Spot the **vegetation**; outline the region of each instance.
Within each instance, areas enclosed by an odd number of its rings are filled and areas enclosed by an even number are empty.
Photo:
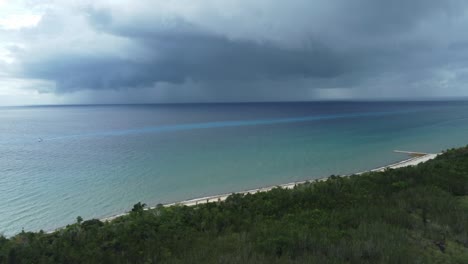
[[[199,205],[191,207],[182,206],[162,207],[150,210],[144,210],[145,204],[137,203],[129,214],[106,223],[95,219],[86,221],[78,217],[77,222],[51,234],[24,232],[8,239],[0,236],[0,263],[468,263],[468,147],[449,151],[434,160],[418,166],[342,178],[333,176],[328,181],[303,184],[292,190],[276,189],[268,192],[251,195],[232,195],[224,202]]]

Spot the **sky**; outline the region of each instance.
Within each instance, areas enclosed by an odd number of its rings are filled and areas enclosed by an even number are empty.
[[[283,1],[261,0],[71,0],[0,0],[0,105],[202,102],[297,101],[311,100],[456,98],[468,96],[468,1],[462,0],[293,0]]]

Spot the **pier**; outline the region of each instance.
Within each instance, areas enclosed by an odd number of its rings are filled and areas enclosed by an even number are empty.
[[[432,153],[417,152],[409,151],[395,150],[392,152],[398,153],[409,154],[407,155],[414,156],[423,156],[431,154]]]

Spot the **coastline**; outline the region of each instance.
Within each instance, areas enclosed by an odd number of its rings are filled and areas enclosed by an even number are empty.
[[[200,204],[215,202],[221,202],[227,199],[227,197],[233,194],[252,194],[269,191],[275,188],[293,189],[296,186],[308,182],[316,182],[325,181],[331,176],[323,177],[323,178],[299,181],[276,185],[257,188],[244,191],[240,191],[215,195],[196,198],[189,199],[177,202],[162,204],[166,207],[177,205],[194,206]],[[354,175],[360,175],[369,172],[380,172],[389,169],[394,169],[411,166],[415,166],[421,163],[424,163],[437,157],[440,153],[426,153],[403,151],[394,151],[394,152],[407,154],[411,156],[410,158],[391,164],[366,171],[344,175],[340,175],[340,177],[348,177]],[[119,217],[127,215],[129,212],[123,213],[99,219],[99,220],[104,222],[113,220]],[[155,209],[157,207],[155,206],[145,208],[145,210]]]

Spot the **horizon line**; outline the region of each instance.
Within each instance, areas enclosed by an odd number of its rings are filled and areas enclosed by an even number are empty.
[[[308,100],[286,101],[235,101],[191,102],[164,102],[142,103],[135,102],[133,103],[90,103],[52,104],[41,104],[19,105],[0,105],[0,108],[31,107],[62,107],[85,106],[134,106],[157,105],[196,105],[235,104],[277,104],[306,103],[337,102],[412,102],[439,102],[462,101],[468,101],[468,96],[464,96],[462,97],[432,97],[410,98],[390,98],[386,99],[376,98],[348,99],[328,99]]]

